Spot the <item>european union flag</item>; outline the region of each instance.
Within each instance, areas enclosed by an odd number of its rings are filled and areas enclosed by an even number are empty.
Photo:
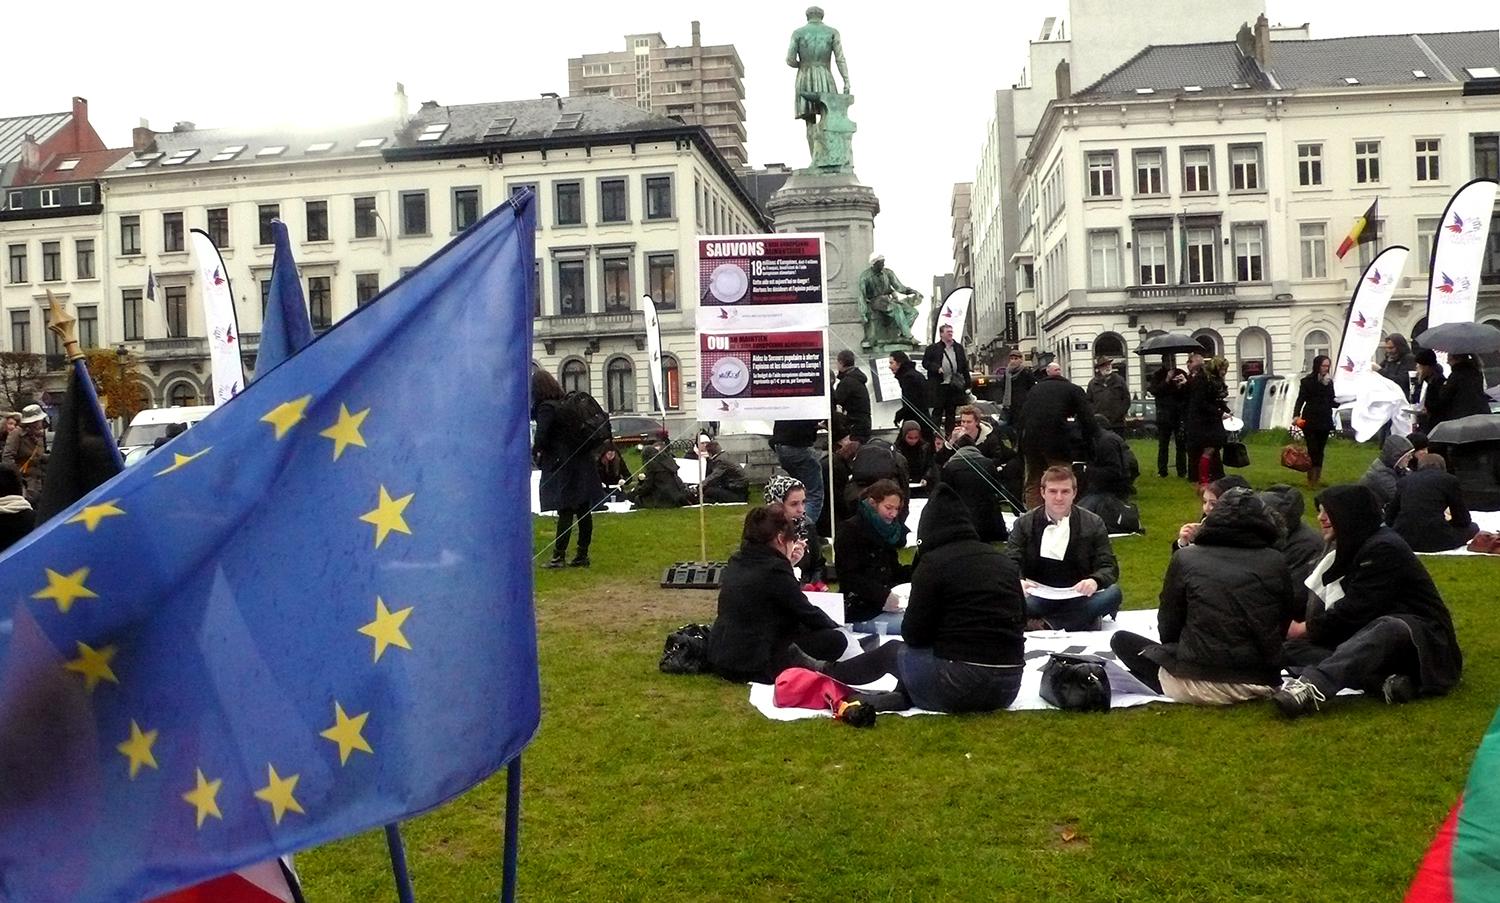
[[[258,378],[298,352],[313,339],[309,315],[285,224],[277,219],[271,223],[275,249],[269,290],[255,368]]]
[[[527,193],[493,212],[416,270],[191,429],[67,509],[0,559],[0,899],[23,901],[136,900],[435,807],[494,772],[521,751],[537,729],[540,706],[532,604],[527,386],[530,355],[534,209]]]

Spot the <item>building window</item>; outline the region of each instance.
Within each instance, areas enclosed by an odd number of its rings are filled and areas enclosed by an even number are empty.
[[[274,244],[274,234],[272,226],[273,221],[279,218],[279,204],[263,204],[258,206],[258,244],[262,246],[269,246]]]
[[[7,193],[7,201],[6,208],[10,210],[16,210],[23,209],[24,205],[24,192],[17,190],[12,190]]]
[[[1112,152],[1092,152],[1087,154],[1088,196],[1092,198],[1109,197],[1116,197],[1116,154]]]
[[[372,301],[380,291],[380,277],[378,273],[359,273],[355,275],[356,299],[356,307],[363,307]]]
[[[76,265],[76,280],[87,280],[95,278],[94,240],[88,240],[80,239],[75,241]]]
[[[120,254],[126,256],[141,254],[140,219],[138,215],[120,216]]]
[[[480,189],[476,187],[454,188],[452,197],[453,217],[453,229],[455,233],[463,231],[473,225],[480,218]]]
[[[583,223],[581,184],[577,182],[558,182],[554,184],[555,220],[557,226],[577,226]]]
[[[319,242],[329,240],[328,205],[325,199],[305,202],[306,242]]]
[[[13,244],[8,246],[8,259],[9,263],[8,276],[8,281],[13,284],[27,282],[27,244]]]
[[[191,384],[184,382],[179,382],[173,386],[169,393],[169,405],[175,407],[186,407],[196,404],[198,397],[197,392]]]
[[[565,392],[588,392],[590,388],[587,367],[585,363],[576,357],[565,362],[561,369],[561,386]]]
[[[127,341],[135,341],[143,338],[143,293],[141,289],[127,289],[122,291],[123,339]]]
[[[1357,141],[1355,145],[1356,182],[1362,184],[1379,183],[1381,179],[1380,172],[1380,141]]]
[[[217,248],[222,250],[230,247],[229,210],[225,207],[210,208],[206,211],[207,215],[207,233]]]
[[[1321,279],[1327,277],[1327,246],[1326,223],[1301,223],[1299,228],[1301,267],[1301,275],[1303,279]]]
[[[1187,148],[1182,151],[1183,171],[1183,193],[1204,193],[1212,191],[1212,148]]]
[[[1416,181],[1423,182],[1435,182],[1440,180],[1440,139],[1417,139],[1415,143],[1416,163]]]
[[[678,304],[675,254],[652,254],[647,256],[648,276],[648,291],[659,310],[675,309]]]
[[[611,413],[628,412],[635,410],[635,383],[633,365],[628,357],[616,357],[610,360],[606,370],[606,381],[608,409]]]
[[[1166,193],[1166,185],[1164,175],[1163,150],[1144,150],[1135,152],[1134,160],[1136,185],[1135,192],[1138,196],[1153,195],[1161,195]]]
[[[98,331],[98,305],[81,305],[76,308],[77,326],[77,336],[80,348],[85,349],[94,349],[100,347]]]
[[[600,223],[622,223],[628,221],[626,179],[604,179],[599,181]]]
[[[61,242],[42,242],[43,282],[57,282],[62,280],[61,259]]]
[[[1236,279],[1241,282],[1260,282],[1265,280],[1264,227],[1259,224],[1242,224],[1233,227],[1233,239],[1236,267]]]
[[[1120,237],[1117,231],[1090,231],[1089,236],[1090,288],[1118,288],[1120,284]]]
[[[29,310],[14,310],[10,312],[11,350],[17,353],[31,353],[31,340]]]
[[[694,180],[694,209],[696,225],[700,231],[704,228],[703,212],[703,207],[701,195],[702,191],[699,178],[695,175]]]
[[[162,214],[163,242],[163,252],[180,252],[184,250],[184,229],[183,212],[170,212]]]
[[[1385,233],[1383,220],[1377,219],[1366,222],[1366,231],[1373,236],[1375,240],[1360,243],[1356,246],[1358,265],[1362,271],[1369,266],[1379,251],[1384,250],[1381,240]]]
[[[1431,261],[1431,256],[1435,239],[1441,224],[1441,217],[1419,218],[1417,222],[1417,240],[1416,261],[1418,274],[1426,275],[1430,273]]]
[[[1260,176],[1261,168],[1261,147],[1257,145],[1237,145],[1230,148],[1231,177],[1231,189],[1237,191],[1251,191],[1260,190],[1263,186]]]
[[[606,257],[601,260],[601,266],[604,309],[606,313],[618,313],[630,310],[633,292],[631,284],[630,259],[626,257]]]
[[[1186,230],[1186,244],[1187,284],[1209,284],[1217,281],[1216,230],[1210,227],[1193,227]]]
[[[532,317],[536,318],[542,316],[542,289],[543,285],[542,272],[542,260],[538,257],[534,262],[530,284]]]
[[[78,206],[90,206],[94,204],[94,185],[81,185],[78,190]]]
[[[681,375],[680,364],[675,356],[664,353],[662,363],[662,373],[663,403],[668,410],[678,410],[681,406]]]
[[[1484,178],[1500,180],[1500,134],[1479,134],[1473,137],[1474,178]]]
[[[1303,342],[1303,356],[1302,373],[1311,372],[1311,366],[1314,359],[1321,355],[1325,356],[1330,354],[1331,345],[1328,333],[1317,328],[1308,333]]]
[[[265,313],[268,307],[271,284],[271,280],[267,278],[259,281],[260,293],[260,303],[263,322],[265,318]]]
[[[1136,233],[1137,268],[1139,276],[1139,285],[1146,286],[1167,284],[1168,265],[1168,247],[1167,232],[1163,230],[1145,230]]]
[[[164,308],[168,333],[168,337],[182,338],[188,336],[187,295],[187,288],[183,286],[169,286],[164,288]]]
[[[581,260],[559,260],[557,264],[557,294],[559,315],[579,315],[585,313],[586,308],[585,295],[586,283],[585,262]]]
[[[354,226],[354,238],[371,238],[376,236],[376,224],[377,216],[374,196],[363,196],[353,198]]]
[[[429,234],[426,191],[412,191],[400,193],[401,213],[401,235],[406,236],[424,236]]]
[[[39,193],[39,206],[45,208],[60,207],[60,191],[56,188],[42,188]]]
[[[674,217],[672,190],[672,177],[668,175],[646,176],[644,182],[645,216],[646,220],[666,220]]]
[[[331,299],[331,276],[310,276],[308,280],[308,292],[307,296],[311,325],[314,330],[323,330],[329,328],[332,322]]]

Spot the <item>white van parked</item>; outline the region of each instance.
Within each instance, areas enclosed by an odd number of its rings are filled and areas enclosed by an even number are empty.
[[[133,463],[152,448],[157,439],[165,438],[172,424],[184,424],[190,426],[200,421],[216,409],[213,405],[181,406],[143,410],[133,418],[119,442],[120,449],[128,464]]]

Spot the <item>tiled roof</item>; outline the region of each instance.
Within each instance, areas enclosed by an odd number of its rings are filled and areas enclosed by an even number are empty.
[[[132,153],[131,148],[118,148],[72,154],[57,154],[48,160],[41,173],[26,183],[31,185],[58,184],[91,180],[117,161]]]
[[[1074,95],[1132,95],[1144,87],[1162,93],[1181,92],[1185,86],[1198,86],[1206,91],[1229,90],[1234,84],[1246,84],[1257,89],[1269,88],[1270,84],[1253,61],[1242,56],[1236,44],[1229,42],[1149,46],[1092,85]]]
[[[444,106],[424,103],[399,143],[400,147],[411,148],[532,141],[550,138],[560,139],[610,133],[683,130],[683,123],[653,114],[632,104],[605,97],[582,96]],[[446,123],[449,127],[437,134],[437,128]],[[423,134],[432,136],[423,141]]]
[[[197,169],[258,162],[276,162],[294,159],[346,158],[352,156],[379,157],[382,149],[390,147],[395,139],[395,122],[390,120],[350,126],[331,126],[314,130],[291,130],[197,129],[157,133],[152,152],[131,153],[109,166],[107,171],[112,174],[144,173],[162,169],[192,168]]]
[[[40,144],[57,133],[71,121],[72,112],[55,113],[6,118],[0,119],[0,164],[8,163],[19,159],[24,136],[30,133]]]

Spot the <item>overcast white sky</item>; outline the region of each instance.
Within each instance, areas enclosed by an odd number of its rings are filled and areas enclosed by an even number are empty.
[[[804,21],[805,0],[771,0],[742,4],[658,0],[648,4],[580,0],[492,3],[427,0],[410,7],[383,0],[359,4],[279,0],[213,5],[137,5],[81,0],[68,4],[65,26],[59,6],[10,2],[0,23],[5,49],[0,66],[0,117],[66,109],[73,94],[89,98],[92,119],[107,144],[124,147],[141,116],[159,130],[185,119],[204,127],[361,120],[390,114],[394,84],[403,81],[414,106],[428,98],[447,104],[518,99],[567,90],[566,59],[573,55],[622,49],[625,33],[660,31],[669,44],[690,44],[690,21],[700,19],[704,44],[734,42],[745,65],[750,160],[807,164],[802,124],[791,118],[792,71],[783,61],[790,33]],[[937,0],[920,5],[889,0],[826,1],[827,22],[841,31],[856,95],[856,173],[882,199],[876,241],[902,279],[926,294],[933,275],[951,270],[949,200],[952,183],[972,180],[995,91],[1017,81],[1044,15],[1066,15],[1066,0],[986,4]],[[1314,37],[1500,27],[1500,5],[1459,0],[1417,3],[1370,0],[1267,0],[1272,22],[1311,22]],[[1150,0],[1119,0],[1121,15],[1149,14]]]

